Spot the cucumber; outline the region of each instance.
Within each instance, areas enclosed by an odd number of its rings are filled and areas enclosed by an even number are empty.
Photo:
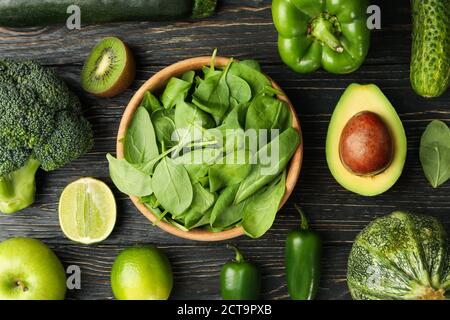
[[[81,8],[81,20],[83,24],[92,23],[130,21],[155,21],[172,20],[184,18],[200,18],[209,16],[213,14],[216,8],[217,0],[110,0],[106,1],[92,0],[50,0],[40,1],[32,0],[0,0],[0,26],[9,27],[21,27],[44,26],[54,24],[65,23],[70,15],[67,12],[68,7],[75,4]]]
[[[442,95],[447,89],[450,83],[450,0],[412,0],[413,20],[413,39],[411,69],[411,83],[414,90],[420,95],[426,97],[436,97]]]

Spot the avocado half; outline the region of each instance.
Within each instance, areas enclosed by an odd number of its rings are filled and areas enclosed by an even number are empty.
[[[326,143],[326,156],[328,165],[331,172],[338,183],[348,190],[364,196],[373,196],[381,194],[391,188],[399,178],[403,170],[407,152],[407,141],[405,131],[402,123],[396,111],[390,102],[378,87],[372,84],[367,85],[351,84],[346,90],[337,105],[334,111],[329,125]],[[357,114],[365,111],[373,112],[378,115],[384,122],[390,131],[393,147],[393,152],[392,159],[388,167],[378,174],[370,176],[364,176],[358,175],[348,170],[341,161],[339,150],[341,135],[344,128],[350,119]]]

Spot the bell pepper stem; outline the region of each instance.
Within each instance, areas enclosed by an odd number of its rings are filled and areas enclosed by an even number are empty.
[[[343,53],[344,49],[341,43],[334,33],[333,34],[334,27],[333,23],[323,16],[319,16],[312,21],[310,28],[311,35],[329,47],[333,50],[339,53]]]
[[[309,229],[309,225],[308,220],[302,209],[297,205],[295,205],[295,207],[299,213],[301,217],[301,221],[300,228],[302,230],[307,230]]]
[[[234,250],[235,254],[236,254],[235,261],[238,263],[244,262],[245,260],[243,256],[237,246],[233,245],[227,245],[227,248],[230,249]]]

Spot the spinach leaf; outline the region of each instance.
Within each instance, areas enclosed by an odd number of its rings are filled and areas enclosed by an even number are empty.
[[[193,196],[193,188],[187,172],[183,166],[175,164],[172,159],[166,157],[160,161],[155,170],[152,180],[152,186],[156,197],[163,207],[174,215],[179,215],[189,208],[192,202]]]
[[[208,169],[210,165],[214,163],[214,162],[221,154],[217,149],[209,148],[205,148],[203,149],[195,149],[192,151],[174,159],[175,164],[185,165],[184,166],[188,172],[188,173],[192,183],[199,182],[201,178],[205,177],[208,173]]]
[[[267,187],[249,199],[245,206],[244,211],[242,225],[245,233],[252,238],[258,238],[262,236],[270,229],[273,224],[280,205],[285,193],[286,177],[286,171],[282,175]]]
[[[141,163],[146,162],[158,156],[159,152],[156,142],[155,132],[148,112],[144,107],[139,107],[136,111],[133,119],[126,133],[124,144],[124,154],[127,161],[131,163]]]
[[[182,80],[175,77],[172,77],[169,81],[161,97],[161,101],[165,109],[171,109],[179,102],[185,100],[187,96],[192,85],[192,83],[187,81]]]
[[[253,100],[253,101],[250,105],[247,114],[245,126],[246,130],[253,129],[261,133],[261,130],[267,130],[267,136],[265,137],[267,142],[271,140],[271,129],[279,129],[280,133],[292,126],[292,116],[288,105],[284,102],[274,97],[264,95],[260,95]],[[260,141],[260,148],[265,144]]]
[[[144,96],[142,101],[140,107],[144,107],[151,115],[153,112],[162,108],[161,104],[157,98],[149,91],[147,91]]]
[[[450,129],[443,121],[433,120],[427,127],[421,138],[420,149],[420,160],[426,177],[432,186],[436,188],[445,183],[450,177]]]
[[[261,67],[258,61],[254,60],[242,60],[244,61],[240,61],[239,63],[247,66],[259,72],[261,72]]]
[[[181,221],[182,220],[184,221],[184,225],[188,228],[190,228],[195,225],[210,208],[214,205],[216,198],[215,194],[210,192],[204,188],[198,183],[193,184],[193,197],[191,206],[184,212],[180,215],[173,215],[174,218]]]
[[[215,125],[214,121],[207,113],[193,105],[187,102],[181,101],[175,109],[175,125],[177,130],[177,134],[179,138],[178,144],[181,149],[187,144],[191,142],[196,141],[202,140],[203,136],[203,128],[210,128]]]
[[[237,150],[236,152],[232,152],[228,154],[222,159],[216,163],[210,166],[208,171],[210,190],[212,193],[228,186],[237,184],[247,177],[252,167],[251,162],[251,156],[248,150]]]
[[[210,226],[215,229],[224,229],[242,220],[246,201],[244,201],[238,204],[233,204],[235,197],[239,187],[239,183],[235,185],[232,185],[224,189],[219,196],[213,208],[211,216]]]
[[[287,166],[291,158],[294,154],[300,142],[300,136],[296,129],[291,127],[278,136],[268,144],[261,148],[256,155],[257,159],[257,163],[253,165],[250,173],[241,183],[234,202],[239,203],[248,198],[260,190],[282,172]]]
[[[194,92],[193,97],[193,103],[206,112],[212,115],[218,126],[222,122],[223,118],[230,106],[230,90],[228,86],[227,79],[228,72],[232,63],[230,63],[223,72],[210,76],[200,83]]]
[[[191,216],[187,216],[185,220],[185,224],[189,229],[193,229],[209,225],[211,217],[212,209],[209,210],[201,216],[202,217],[198,220],[195,218],[191,218]]]
[[[233,62],[229,70],[229,74],[239,77],[245,80],[250,86],[252,90],[252,93],[254,97],[258,95],[265,87],[271,87],[271,83],[267,77],[262,73],[249,66],[245,63]]]
[[[240,104],[249,102],[252,98],[252,93],[250,85],[246,81],[239,77],[235,75],[229,74],[227,77],[227,82],[230,92],[230,104],[233,108]]]
[[[145,196],[151,195],[153,193],[152,188],[152,180],[150,176],[140,171],[133,166],[124,159],[118,160],[108,153],[107,157],[109,164],[109,169],[111,178],[114,183],[118,189],[122,192],[126,194],[140,197]]]
[[[189,71],[185,72],[182,76],[181,79],[192,84],[194,82],[195,76],[195,71]]]
[[[156,135],[157,140],[166,148],[171,148],[177,144],[177,135],[175,123],[167,114],[166,116],[166,110],[161,109],[154,112],[151,117]]]

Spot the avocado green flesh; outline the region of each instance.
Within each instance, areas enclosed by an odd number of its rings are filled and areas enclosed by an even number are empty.
[[[447,89],[450,83],[450,1],[446,0],[412,0],[413,20],[413,40],[411,70],[411,83],[414,90],[420,95],[426,97],[434,97],[442,95]]]
[[[403,299],[407,300],[426,299],[444,299],[450,288],[450,258],[447,253],[447,240],[444,228],[435,218],[424,215],[416,215],[398,211],[387,216],[377,219],[359,234],[352,248],[349,259],[347,280],[353,299]]]
[[[326,156],[329,168],[336,181],[348,190],[366,196],[374,196],[383,193],[392,187],[401,175],[406,158],[407,150],[407,144],[406,135],[402,123],[393,106],[378,87],[372,84],[368,85],[351,84],[346,90],[337,105],[331,119],[328,130],[326,144]],[[393,154],[393,158],[389,166],[383,171],[375,175],[369,176],[365,176],[357,175],[348,170],[342,162],[340,156],[339,148],[341,135],[344,128],[350,119],[355,115],[364,111],[369,111],[378,115],[386,125],[390,131],[394,150]]]

